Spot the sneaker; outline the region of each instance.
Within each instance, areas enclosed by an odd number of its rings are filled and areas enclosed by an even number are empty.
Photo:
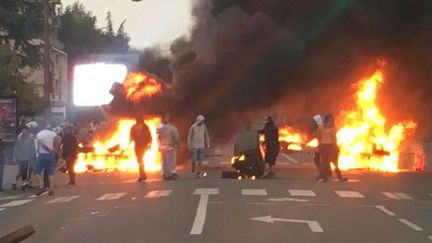
[[[54,191],[49,191],[48,196],[54,196]]]
[[[275,175],[274,172],[269,172],[268,174],[264,176],[264,179],[275,179]]]
[[[34,195],[39,196],[48,191],[48,189],[46,188],[42,188]]]
[[[12,185],[12,190],[15,191],[17,190],[17,185],[18,184],[14,183]]]
[[[170,177],[172,180],[176,180],[180,179],[178,175],[176,173],[172,173]]]
[[[342,182],[347,182],[349,180],[346,178],[340,178],[339,181]]]

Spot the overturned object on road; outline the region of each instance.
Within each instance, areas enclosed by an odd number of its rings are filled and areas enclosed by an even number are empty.
[[[236,138],[234,146],[234,156],[231,161],[232,165],[240,175],[245,175],[251,177],[253,176],[258,177],[262,176],[264,172],[264,166],[263,155],[261,152],[258,134],[257,130],[246,130],[240,133]]]

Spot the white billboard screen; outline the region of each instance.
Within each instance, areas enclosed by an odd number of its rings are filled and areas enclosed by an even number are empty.
[[[95,64],[84,64],[75,66],[74,71],[73,96],[73,101],[76,106],[98,106],[107,104],[111,101],[113,97],[109,92],[113,84],[116,82],[122,83],[127,74],[127,67],[122,64],[111,64],[97,63]]]

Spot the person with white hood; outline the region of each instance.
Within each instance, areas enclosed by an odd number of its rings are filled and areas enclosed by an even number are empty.
[[[208,130],[205,124],[204,125],[205,117],[202,115],[198,115],[194,124],[190,128],[188,133],[188,137],[187,141],[188,147],[192,154],[192,172],[194,173],[198,164],[198,168],[200,166],[204,157],[205,149],[210,147],[210,142]],[[197,179],[203,176],[200,171],[196,171]]]

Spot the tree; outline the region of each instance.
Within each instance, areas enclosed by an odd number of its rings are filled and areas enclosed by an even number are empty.
[[[106,20],[107,24],[106,29],[106,33],[108,36],[109,37],[114,37],[113,22],[111,12],[107,12]]]
[[[42,111],[43,99],[35,92],[36,90],[35,84],[25,82],[25,77],[21,74],[19,70],[22,65],[22,58],[19,56],[12,50],[7,45],[1,44],[0,47],[0,96],[16,96],[18,101],[18,115],[33,116],[37,114]]]
[[[19,0],[0,0],[0,44],[4,44],[15,50],[21,57],[21,66],[29,65],[33,67],[38,65],[40,62],[40,46],[30,41],[34,39],[40,39],[43,26],[43,5],[37,1]]]

